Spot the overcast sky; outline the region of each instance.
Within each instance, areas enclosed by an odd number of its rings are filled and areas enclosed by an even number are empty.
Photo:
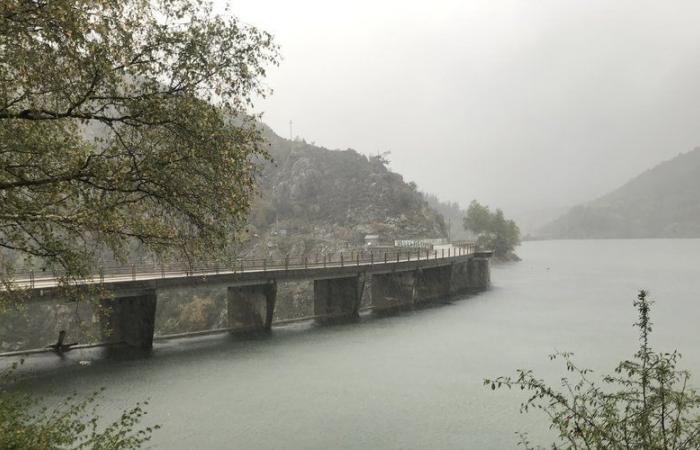
[[[465,205],[474,198],[514,213],[564,206],[598,197],[659,162],[700,145],[700,1],[551,0],[401,1],[232,0],[232,11],[243,21],[274,33],[285,60],[269,74],[268,82],[275,94],[257,105],[267,123],[280,135],[289,136],[289,120],[293,121],[293,134],[327,148],[352,148],[367,155],[390,150],[391,168],[418,183],[420,189]]]

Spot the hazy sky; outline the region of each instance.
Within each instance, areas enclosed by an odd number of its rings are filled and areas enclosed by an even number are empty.
[[[257,104],[267,122],[280,135],[289,136],[289,120],[293,120],[294,134],[329,148],[353,148],[366,155],[390,150],[391,168],[418,183],[420,189],[466,205],[473,197],[514,213],[568,205],[597,197],[658,162],[700,145],[700,1],[551,0],[399,1],[231,0],[232,11],[244,21],[274,33],[284,58],[267,80],[275,95]]]

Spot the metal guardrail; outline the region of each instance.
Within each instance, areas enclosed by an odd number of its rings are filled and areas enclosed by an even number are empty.
[[[200,275],[225,274],[282,270],[317,269],[321,268],[387,264],[411,261],[435,260],[470,255],[477,251],[474,243],[458,247],[436,250],[426,250],[422,249],[375,252],[370,250],[359,250],[332,254],[316,253],[312,257],[306,256],[292,260],[287,256],[281,259],[237,259],[229,262],[207,261],[190,264],[182,262],[172,263],[145,263],[108,266],[100,266],[95,272],[75,281],[87,283],[100,283],[116,281],[135,281],[141,279],[184,277]],[[15,284],[26,288],[49,287],[66,274],[59,270],[54,270],[49,273],[26,270],[13,273]]]

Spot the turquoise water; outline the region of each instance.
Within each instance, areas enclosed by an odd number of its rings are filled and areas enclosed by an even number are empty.
[[[87,392],[106,385],[107,389],[102,405],[107,416],[144,398],[150,399],[149,422],[163,425],[153,438],[154,449],[226,448],[253,449],[427,449],[502,449],[515,447],[517,430],[530,430],[537,439],[545,437],[541,417],[518,414],[519,392],[493,392],[482,387],[482,378],[513,373],[516,368],[527,367],[556,382],[562,372],[559,364],[550,362],[546,355],[557,349],[573,351],[581,365],[608,372],[618,360],[631,356],[636,349],[635,314],[632,303],[639,288],[649,289],[656,303],[653,310],[655,348],[662,350],[680,349],[684,356],[683,365],[700,376],[700,296],[700,240],[527,241],[519,250],[523,262],[492,267],[493,288],[487,292],[387,318],[364,317],[358,324],[321,327],[306,323],[276,328],[268,338],[240,340],[224,335],[160,342],[150,355],[105,357],[103,350],[73,352],[63,361],[52,355],[33,356],[25,363],[32,378],[24,387],[50,396],[52,392],[72,390]],[[93,361],[88,367],[77,364],[79,360]]]

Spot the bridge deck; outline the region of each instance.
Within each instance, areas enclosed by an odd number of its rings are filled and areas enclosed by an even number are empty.
[[[325,257],[317,262],[306,259],[293,261],[287,260],[278,261],[258,260],[237,261],[227,267],[211,263],[204,266],[193,268],[166,266],[151,266],[149,271],[146,267],[126,266],[116,273],[97,275],[84,279],[72,281],[71,285],[98,286],[106,291],[117,292],[205,284],[227,283],[233,286],[260,283],[270,280],[295,280],[340,278],[355,275],[359,272],[377,274],[415,270],[421,268],[440,267],[467,260],[476,256],[490,256],[490,252],[478,252],[471,248],[455,249],[456,256],[449,252],[405,252],[359,255],[346,259],[342,257]],[[30,276],[16,281],[18,285],[31,289],[34,297],[47,298],[59,292],[59,278]]]
[[[457,252],[417,251],[392,254],[383,253],[376,259],[374,254],[352,253],[351,258],[323,256],[322,260],[304,258],[296,261],[236,261],[225,268],[215,263],[195,267],[151,266],[149,271],[134,265],[111,274],[89,277],[66,284],[57,278],[30,278],[19,281],[25,286],[26,299],[42,307],[47,303],[63,304],[84,298],[96,301],[83,304],[91,325],[97,328],[103,343],[119,343],[146,349],[152,347],[156,329],[156,312],[159,301],[167,301],[174,292],[181,296],[194,298],[199,293],[217,298],[219,309],[224,299],[228,326],[231,332],[259,332],[271,329],[277,301],[278,282],[306,280],[313,283],[313,313],[316,320],[322,323],[358,318],[364,297],[379,312],[406,308],[456,294],[487,289],[490,284],[489,257],[492,252],[478,252],[471,248],[461,248]]]

